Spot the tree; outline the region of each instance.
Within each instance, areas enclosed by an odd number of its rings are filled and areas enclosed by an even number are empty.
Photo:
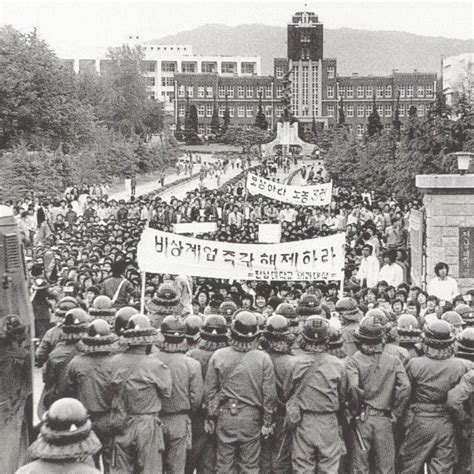
[[[157,101],[153,100],[147,100],[146,107],[143,119],[143,131],[144,129],[143,137],[145,141],[150,141],[152,134],[157,134],[163,131],[164,125],[164,111],[162,102]]]
[[[230,125],[230,113],[228,105],[228,98],[226,93],[225,100],[225,109],[224,113],[223,120],[222,134],[225,134]]]
[[[397,140],[400,140],[401,123],[400,118],[399,108],[400,96],[400,91],[398,91],[397,100],[395,106],[393,125],[394,132]]]
[[[343,100],[342,96],[341,96],[339,104],[338,113],[338,124],[341,125],[345,124],[345,117],[343,105]]]
[[[226,132],[223,138],[224,143],[240,146],[242,147],[242,153],[250,153],[251,149],[254,145],[260,145],[265,142],[268,137],[268,133],[256,127],[246,130],[242,127],[231,126]]]
[[[255,120],[254,126],[262,130],[268,130],[268,122],[264,113],[262,103],[262,93],[260,93],[259,96],[259,100],[258,109]]]
[[[380,132],[383,128],[381,121],[380,116],[378,113],[375,100],[375,94],[373,97],[373,104],[372,111],[368,118],[368,127],[367,129],[369,138],[375,134]]]
[[[218,111],[217,105],[214,101],[212,117],[211,122],[210,127],[211,125],[211,132],[216,136],[218,136],[220,132],[220,127]]]

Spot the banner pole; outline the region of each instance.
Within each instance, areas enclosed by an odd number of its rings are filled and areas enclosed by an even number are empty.
[[[141,290],[140,305],[140,310],[141,314],[146,314],[144,313],[145,309],[145,299],[146,279],[146,272],[142,272]]]

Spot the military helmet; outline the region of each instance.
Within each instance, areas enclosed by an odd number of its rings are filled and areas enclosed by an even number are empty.
[[[219,308],[219,312],[224,316],[226,320],[230,323],[232,319],[232,317],[238,309],[237,305],[232,301],[225,301],[220,304]]]
[[[275,311],[278,306],[283,303],[283,299],[280,297],[276,295],[275,295],[268,297],[268,301],[267,304]]]
[[[96,309],[110,309],[113,305],[112,301],[108,296],[104,295],[99,295],[94,299],[93,303],[93,307]]]
[[[326,319],[319,316],[311,316],[304,322],[301,333],[304,340],[312,344],[321,344],[326,343],[329,336],[329,321]]]
[[[157,331],[152,326],[149,318],[141,313],[139,313],[132,316],[128,322],[127,328],[123,333],[123,339],[126,344],[131,345],[147,345],[155,343]]]
[[[315,294],[303,294],[299,300],[296,310],[297,314],[304,317],[315,315],[321,315],[320,300]]]
[[[63,325],[61,327],[64,334],[81,334],[86,332],[88,323],[88,315],[83,309],[79,308],[73,308],[66,313]]]
[[[117,335],[122,335],[128,325],[130,318],[134,315],[139,313],[139,311],[132,307],[123,307],[118,310],[115,316],[115,331]]]
[[[198,316],[194,315],[190,315],[186,317],[184,321],[186,336],[191,336],[191,337],[195,336],[199,333],[203,323],[202,319]]]
[[[456,356],[465,359],[469,360],[474,361],[474,328],[468,327],[461,332],[458,339],[457,347],[456,352]]]
[[[234,319],[231,326],[231,332],[232,338],[238,341],[243,342],[249,342],[254,340],[259,334],[258,322],[256,314],[252,312],[248,311],[241,311],[235,315]]]
[[[423,336],[423,341],[427,346],[435,348],[445,348],[449,346],[454,342],[455,338],[453,333],[452,326],[447,322],[443,320],[433,320],[426,324],[424,328]]]
[[[220,315],[210,314],[205,317],[203,325],[201,328],[200,333],[202,339],[207,341],[218,342],[227,342],[228,338],[227,331],[228,333],[227,323],[224,317]]]
[[[474,308],[472,308],[466,304],[458,304],[456,308],[456,312],[460,315],[467,326],[474,326]]]
[[[354,334],[355,340],[361,344],[374,345],[382,342],[385,334],[387,321],[384,313],[379,310],[370,310],[367,314],[360,322],[359,325]]]
[[[295,308],[292,304],[285,302],[283,302],[276,308],[275,313],[284,316],[288,321],[290,326],[298,326],[298,315]]]
[[[288,329],[289,325],[288,321],[283,315],[274,314],[268,318],[265,328],[263,332],[263,336],[267,339],[273,341],[279,341],[284,340],[288,337],[289,333]]]
[[[348,321],[359,321],[361,314],[356,301],[350,297],[344,297],[337,301],[335,306],[336,312],[338,312],[342,318]]]
[[[70,309],[77,308],[79,307],[79,303],[76,298],[75,298],[71,296],[67,296],[65,297],[64,297],[59,301],[55,311],[55,315],[60,318],[64,318],[66,314]]]
[[[397,330],[400,344],[407,344],[416,343],[420,341],[421,337],[421,331],[419,327],[418,321],[413,315],[409,314],[403,314],[398,317],[397,324]]]
[[[464,326],[465,324],[463,319],[457,311],[446,311],[441,317],[442,320],[446,321],[451,324],[454,328],[460,328]]]
[[[118,348],[117,344],[118,339],[117,335],[113,333],[108,322],[99,318],[91,322],[87,331],[87,333],[81,340],[78,345],[79,351],[89,353],[110,352]]]

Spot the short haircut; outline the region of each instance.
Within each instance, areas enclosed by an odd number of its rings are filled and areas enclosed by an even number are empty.
[[[373,251],[373,246],[370,244],[364,244],[363,246],[363,250],[365,248],[369,249],[371,255]]]
[[[440,262],[435,265],[434,270],[436,275],[439,276],[439,272],[444,268],[446,269],[446,273],[449,274],[449,267],[446,263],[442,262]]]

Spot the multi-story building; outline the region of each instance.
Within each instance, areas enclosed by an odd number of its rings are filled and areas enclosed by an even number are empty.
[[[187,104],[196,106],[198,118],[198,133],[206,135],[211,134],[211,121],[214,107],[217,107],[218,115],[222,126],[226,105],[229,109],[230,121],[232,125],[238,125],[246,128],[253,127],[261,98],[262,109],[265,114],[270,127],[274,126],[275,122],[283,113],[283,107],[280,103],[281,91],[281,81],[277,80],[271,76],[256,76],[252,77],[238,76],[228,76],[216,73],[210,74],[194,74],[176,73],[175,78],[175,105],[176,121],[179,119],[183,126]]]
[[[337,89],[335,96],[331,85],[326,92],[327,96],[333,96],[333,102],[327,101],[325,111],[332,125],[338,122],[338,112],[342,99],[345,121],[351,131],[358,136],[362,136],[366,130],[369,116],[372,112],[374,99],[382,123],[386,129],[390,129],[393,123],[398,98],[399,108],[399,116],[403,130],[411,106],[415,106],[419,117],[425,116],[435,96],[437,84],[437,78],[435,73],[400,73],[395,71],[389,76],[360,76],[356,74],[350,76],[337,78]]]
[[[443,93],[446,95],[446,103],[450,106],[455,105],[460,96],[464,94],[466,98],[470,103],[474,103],[474,52],[461,54],[457,56],[453,56],[443,59],[442,68]]]

